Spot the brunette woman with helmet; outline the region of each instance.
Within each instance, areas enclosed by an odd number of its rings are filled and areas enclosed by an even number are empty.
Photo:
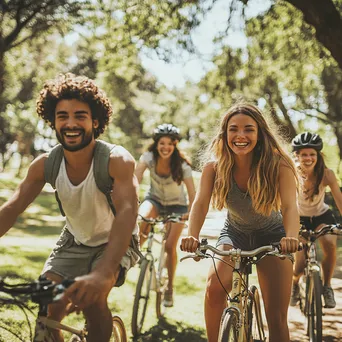
[[[195,188],[192,176],[192,171],[190,162],[178,148],[177,145],[180,139],[180,130],[171,124],[161,124],[154,130],[153,139],[153,143],[148,147],[148,151],[141,156],[135,172],[140,184],[145,170],[149,168],[150,174],[150,187],[146,196],[139,209],[139,214],[145,217],[152,218],[163,215],[174,214],[183,214],[183,218],[187,218],[187,214],[190,210],[195,194]],[[173,283],[177,261],[177,254],[176,249],[178,240],[184,227],[184,223],[172,223],[171,229],[166,241],[166,245],[168,276],[169,281],[164,298],[164,306],[168,307],[173,306]],[[143,245],[150,226],[143,222],[140,224],[140,241]],[[187,191],[186,197],[185,187]]]
[[[298,162],[297,167],[302,179],[302,184],[298,199],[299,211],[301,222],[307,229],[316,230],[327,224],[335,224],[336,222],[332,212],[324,201],[325,192],[326,186],[330,187],[332,195],[339,210],[342,214],[342,195],[334,172],[326,167],[321,151],[323,147],[323,141],[319,135],[308,132],[304,132],[296,136],[292,141],[292,146]],[[319,242],[323,252],[322,266],[323,274],[323,295],[326,308],[334,308],[336,304],[333,291],[331,287],[331,282],[336,262],[336,246],[337,236],[328,234],[319,238]],[[305,258],[304,251],[296,252],[292,292],[290,305],[295,306],[299,300],[299,288],[298,283],[305,266]]]

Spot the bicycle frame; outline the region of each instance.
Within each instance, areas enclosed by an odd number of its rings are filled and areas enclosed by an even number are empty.
[[[247,259],[244,263],[242,257],[238,255],[232,257],[232,261],[234,261],[234,266],[232,276],[232,289],[228,298],[227,303],[228,304],[226,310],[235,311],[239,318],[236,328],[238,331],[238,342],[250,341],[252,332],[249,325],[252,323],[248,321],[249,309],[248,301],[251,300],[252,304],[255,303],[256,317],[255,318],[258,322],[262,322],[259,293],[254,285],[250,287],[255,289],[250,292],[249,283],[249,276],[252,272],[252,264]],[[265,336],[263,328],[257,324],[258,332],[259,336],[262,336],[265,340]]]
[[[81,341],[86,341],[87,332],[86,327],[86,326],[82,329],[76,329],[72,327],[49,318],[45,316],[39,316],[37,320],[41,322],[44,326],[54,329],[58,329],[69,332],[73,334],[75,334],[79,337]]]
[[[258,341],[265,341],[265,337],[260,304],[260,299],[257,287],[253,285],[249,287],[249,275],[251,272],[252,265],[258,262],[267,255],[271,255],[286,259],[285,255],[280,254],[279,249],[274,245],[263,246],[251,251],[243,251],[240,249],[232,249],[225,251],[220,250],[208,244],[207,239],[203,239],[194,254],[183,257],[181,261],[190,258],[208,258],[217,259],[227,264],[225,261],[214,256],[207,254],[208,249],[218,256],[229,256],[234,264],[232,274],[232,288],[227,301],[228,305],[223,312],[220,325],[218,340],[220,341],[249,342],[254,341],[254,334],[258,334]],[[256,322],[257,330],[253,329],[253,322]],[[255,318],[253,320],[253,311]]]
[[[38,342],[49,341],[53,339],[51,331],[49,328],[68,332],[78,336],[81,342],[85,342],[87,334],[86,320],[83,329],[76,329],[71,326],[47,317],[48,309],[49,305],[60,300],[64,290],[74,282],[73,280],[64,279],[61,284],[56,284],[51,281],[46,279],[22,284],[11,284],[7,283],[0,278],[0,292],[10,295],[13,299],[10,303],[15,306],[19,306],[25,313],[25,308],[33,313],[26,305],[22,303],[21,299],[16,299],[17,296],[25,296],[25,300],[30,299],[39,305],[38,317],[37,317],[34,331],[34,335],[32,335],[31,325],[27,318],[27,322],[30,329],[30,340],[33,336],[33,341]],[[120,317],[114,315],[112,318],[112,334],[111,341],[122,342],[127,342],[127,337],[125,327]],[[4,330],[7,330],[19,339],[22,338],[21,337],[7,329]]]
[[[241,266],[241,257],[239,256],[232,257],[232,261],[234,261],[234,267],[232,275],[232,289],[230,293],[230,300],[228,296],[228,308],[237,312],[239,319],[237,328],[239,332],[239,337],[238,341],[241,342],[247,341],[248,335],[247,337],[248,330],[246,326],[246,322],[247,302],[249,294],[248,289],[249,274],[251,270],[251,265],[247,264],[247,263]]]
[[[316,246],[316,240],[323,235],[328,234],[341,235],[341,225],[325,225],[317,231],[306,230],[304,226],[300,232],[300,235],[306,240],[307,244],[305,252],[305,262],[304,275],[299,283],[300,289],[300,309],[306,317],[307,329],[307,334],[311,342],[318,342],[322,341],[322,319],[323,315],[322,308],[323,308],[322,301],[322,291],[321,268],[317,259]]]
[[[159,262],[162,260],[163,248],[163,244],[165,240],[166,234],[166,229],[167,229],[165,224],[162,230],[163,234],[162,239],[161,241],[155,237],[155,226],[159,223],[151,223],[151,228],[147,238],[147,245],[146,252],[144,256],[145,258],[149,260],[153,260],[153,262],[156,262],[156,260],[159,260],[158,267],[158,272],[155,272],[155,268],[152,269],[154,269],[153,274],[152,289],[157,292],[160,288],[161,287],[161,283],[159,275],[161,274],[161,268],[164,266]],[[154,242],[158,243],[162,246],[159,259],[155,258],[152,253],[152,249]]]
[[[142,217],[142,220],[149,223],[150,227],[149,233],[145,236],[148,240],[145,242],[146,248],[146,252],[141,260],[139,276],[138,278],[133,305],[131,325],[133,337],[139,335],[141,332],[145,318],[151,290],[156,291],[156,314],[158,319],[164,315],[164,307],[162,303],[166,287],[168,284],[168,273],[165,267],[165,242],[167,238],[171,222],[177,222],[175,216],[169,216],[163,219],[158,218],[154,219],[146,218]],[[156,242],[161,246],[159,254],[159,258],[153,255],[153,244]],[[155,236],[156,232],[156,229],[159,225],[163,225],[163,227],[160,231],[162,236],[160,240]]]

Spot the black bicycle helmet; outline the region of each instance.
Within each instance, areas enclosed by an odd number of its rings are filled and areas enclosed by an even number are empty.
[[[297,151],[304,148],[312,148],[318,151],[321,151],[323,147],[323,142],[321,138],[318,134],[313,134],[309,132],[304,132],[302,133],[297,135],[292,141],[292,145],[293,151]]]
[[[179,128],[171,124],[165,124],[167,123],[159,125],[157,128],[156,127],[153,134],[153,138],[156,142],[160,137],[164,136],[168,136],[176,140],[180,140],[181,139],[180,132]]]

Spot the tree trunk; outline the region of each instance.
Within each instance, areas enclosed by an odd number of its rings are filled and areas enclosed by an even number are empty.
[[[332,0],[286,0],[302,12],[306,22],[314,27],[316,31],[316,39],[328,50],[329,50],[332,56],[336,61],[342,70],[342,19],[339,12],[336,7],[337,7]]]

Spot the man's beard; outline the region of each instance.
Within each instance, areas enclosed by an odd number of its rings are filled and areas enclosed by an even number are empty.
[[[56,130],[56,135],[57,139],[61,145],[62,145],[65,150],[72,152],[78,151],[84,148],[90,144],[92,140],[93,136],[93,131],[90,133],[85,133],[83,129],[81,132],[81,136],[82,138],[80,143],[76,144],[67,144],[64,139],[64,132],[69,131],[67,130],[62,130],[59,134]]]

